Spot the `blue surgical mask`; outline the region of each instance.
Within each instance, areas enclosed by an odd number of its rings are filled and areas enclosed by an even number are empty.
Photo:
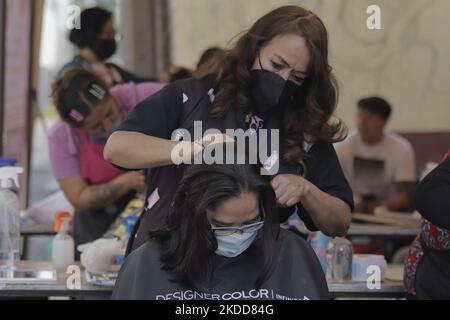
[[[258,231],[252,232],[245,232],[241,234],[236,233],[229,235],[215,235],[218,245],[218,247],[215,253],[219,255],[224,256],[230,258],[235,257],[239,255],[249,248],[255,239]]]

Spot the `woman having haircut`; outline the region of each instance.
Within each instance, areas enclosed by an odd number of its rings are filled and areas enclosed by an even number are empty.
[[[260,175],[258,166],[242,165],[194,165],[188,169],[180,184],[171,204],[165,227],[149,233],[150,240],[130,254],[122,267],[113,292],[113,299],[188,300],[208,299],[213,300],[269,299],[328,299],[328,290],[324,275],[315,254],[303,239],[290,231],[280,230],[277,213],[276,196],[268,180]]]

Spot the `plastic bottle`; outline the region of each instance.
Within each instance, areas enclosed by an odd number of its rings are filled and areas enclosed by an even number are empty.
[[[134,215],[130,215],[128,216],[123,218],[123,223],[125,226],[125,231],[126,229],[125,235],[121,237],[122,247],[121,253],[116,257],[116,263],[120,265],[124,263],[127,245],[133,229],[136,222],[137,222],[138,218],[138,217]]]
[[[352,270],[353,248],[352,243],[348,239],[339,237],[335,238],[329,242],[326,257],[327,264],[326,271],[326,279],[340,282],[345,281],[350,281],[352,278]]]
[[[72,218],[70,213],[66,212],[58,212],[55,216],[55,230],[59,233],[53,238],[52,255],[52,264],[55,269],[65,269],[69,266],[74,264],[74,247],[75,247],[73,238],[69,234],[70,226],[70,222]]]
[[[310,232],[308,237],[308,241],[315,252],[324,271],[325,273],[327,264],[326,263],[326,254],[328,246],[329,243],[332,238],[327,236],[318,230],[317,232]]]
[[[0,278],[11,278],[13,275],[15,264],[20,258],[20,223],[19,200],[16,194],[13,190],[15,184],[19,188],[18,175],[22,173],[23,169],[19,167],[1,167],[0,170]]]

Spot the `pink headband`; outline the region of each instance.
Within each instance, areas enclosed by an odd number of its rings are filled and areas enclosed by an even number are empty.
[[[69,113],[69,115],[72,119],[78,123],[82,122],[84,120],[84,116],[78,111],[74,109],[72,109]]]

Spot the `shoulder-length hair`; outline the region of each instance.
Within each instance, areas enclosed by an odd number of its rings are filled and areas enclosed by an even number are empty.
[[[203,291],[209,291],[206,284],[212,275],[211,261],[218,246],[207,215],[207,211],[214,211],[222,202],[246,192],[254,193],[257,197],[260,205],[264,208],[265,216],[264,225],[251,247],[252,258],[259,260],[261,267],[249,276],[258,275],[255,279],[255,287],[259,288],[271,276],[274,266],[276,239],[278,238],[279,226],[276,208],[276,196],[268,181],[259,175],[259,167],[250,165],[215,165],[194,165],[189,168],[183,178],[171,204],[166,226],[161,230],[149,232],[151,238],[161,243],[162,253],[160,258],[163,265],[162,269],[168,272],[173,280],[195,289]]]
[[[306,155],[303,146],[305,141],[310,142],[321,140],[334,143],[343,140],[346,131],[341,120],[330,122],[337,105],[338,95],[338,85],[328,61],[328,36],[326,28],[320,18],[310,11],[298,6],[283,6],[267,14],[261,18],[244,34],[239,38],[234,47],[230,50],[221,70],[218,74],[216,86],[217,90],[216,98],[211,113],[211,117],[223,117],[235,101],[240,105],[251,105],[250,91],[251,81],[251,69],[260,50],[277,36],[287,34],[295,34],[304,38],[310,53],[311,59],[307,77],[299,90],[299,105],[285,108],[281,128],[284,138],[284,152],[283,157],[286,162],[294,164],[302,163]]]

